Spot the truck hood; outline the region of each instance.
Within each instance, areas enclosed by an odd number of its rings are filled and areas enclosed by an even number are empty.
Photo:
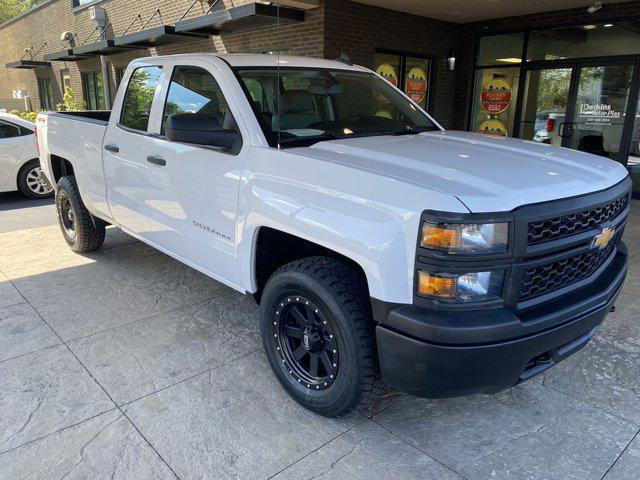
[[[487,212],[508,211],[522,205],[581,195],[605,189],[623,180],[628,174],[625,168],[617,162],[585,153],[535,142],[514,139],[482,136],[467,132],[448,131],[423,133],[417,135],[364,137],[320,142],[310,147],[291,149],[297,153],[383,175],[456,196],[472,212]]]

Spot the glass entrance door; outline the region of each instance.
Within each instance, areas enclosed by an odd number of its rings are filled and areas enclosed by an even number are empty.
[[[520,134],[521,138],[570,148],[610,158],[624,163],[629,147],[624,137],[634,65],[630,64],[615,65],[583,66],[578,65],[560,68],[528,70],[527,75]]]
[[[577,90],[575,93],[572,107],[573,115],[572,121],[567,123],[560,132],[563,137],[563,146],[582,151],[610,158],[622,162],[627,159],[621,157],[629,146],[623,144],[623,133],[627,116],[630,88],[633,71],[633,65],[612,65],[610,66],[598,66],[580,67],[576,73]]]

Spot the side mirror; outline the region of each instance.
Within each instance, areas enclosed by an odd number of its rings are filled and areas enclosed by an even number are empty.
[[[219,122],[215,116],[200,114],[182,113],[170,115],[167,121],[166,130],[166,136],[169,141],[176,142],[189,143],[198,145],[218,147],[230,150],[232,154],[239,152],[242,144],[242,137],[238,131],[222,129]]]

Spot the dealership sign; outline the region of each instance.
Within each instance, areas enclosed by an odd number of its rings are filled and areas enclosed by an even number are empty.
[[[584,118],[584,123],[587,124],[612,125],[612,119],[620,119],[622,114],[611,105],[609,104],[593,104],[583,103],[580,104],[579,115]]]
[[[496,115],[506,110],[510,106],[512,95],[511,85],[503,78],[488,80],[484,85],[481,92],[481,105],[485,111],[491,114]]]

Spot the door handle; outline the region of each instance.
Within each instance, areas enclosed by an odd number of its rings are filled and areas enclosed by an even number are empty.
[[[148,162],[159,166],[165,166],[166,164],[166,160],[163,159],[155,156],[148,156],[147,159]]]
[[[112,144],[108,144],[104,146],[104,149],[110,152],[115,153],[119,153],[119,147],[116,145]]]
[[[559,136],[562,138],[568,138],[572,136],[573,134],[573,122],[563,122],[559,125],[558,132]]]

